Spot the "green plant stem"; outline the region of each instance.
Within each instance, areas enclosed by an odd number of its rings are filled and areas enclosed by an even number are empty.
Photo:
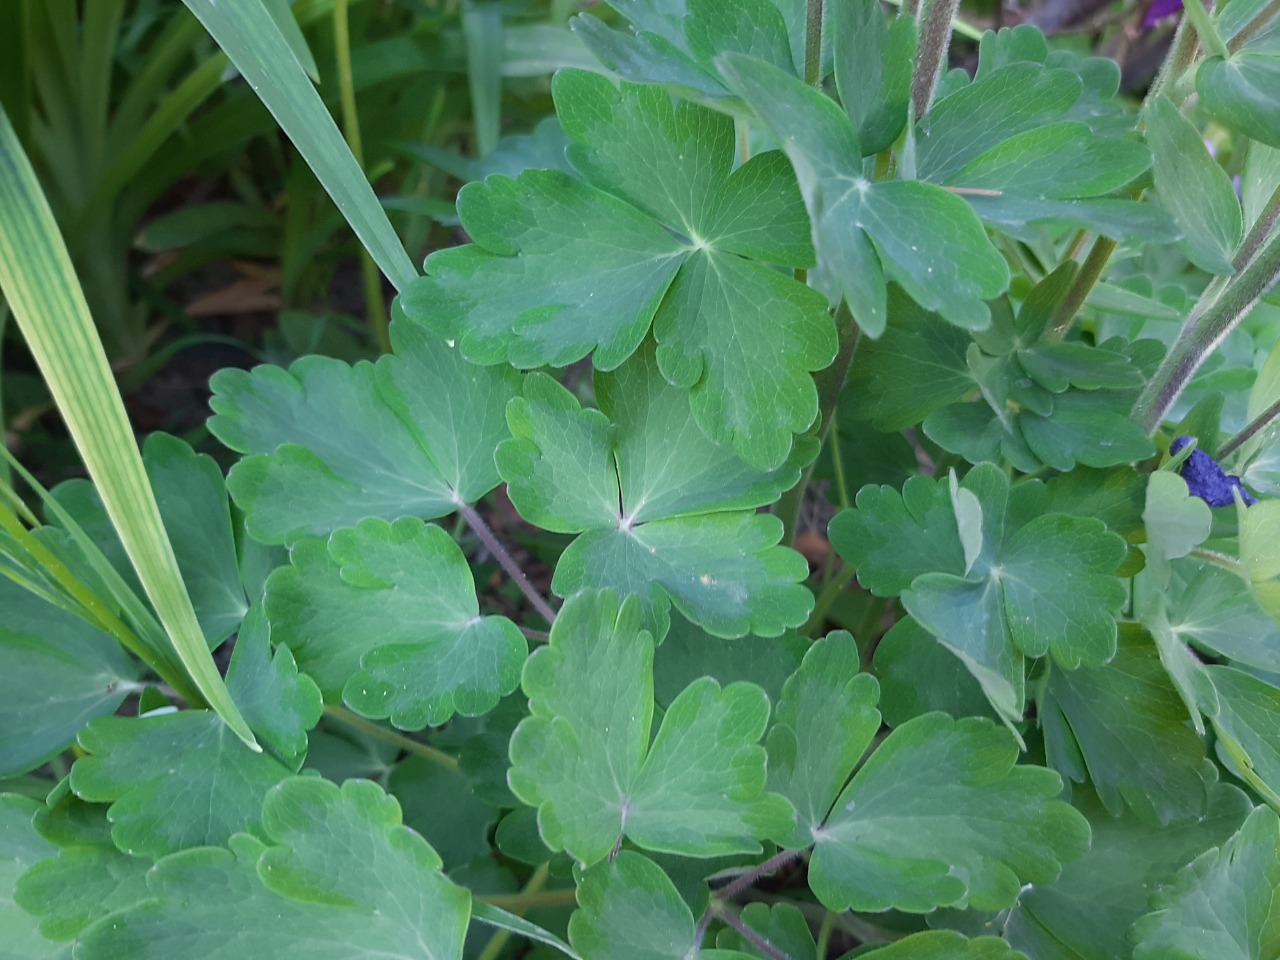
[[[1148,435],[1153,434],[1197,370],[1216,348],[1280,278],[1280,236],[1270,240],[1240,273],[1231,278],[1215,297],[1216,289],[1211,285],[1194,308],[1175,342],[1135,403],[1131,417]]]
[[[824,915],[820,926],[816,944],[816,957],[820,960],[825,960],[829,951],[830,940],[835,926],[836,915],[832,910],[827,910]]]
[[[1217,452],[1215,459],[1221,460],[1233,453],[1256,435],[1280,418],[1280,399],[1263,411],[1251,421],[1238,433],[1225,443]]]
[[[1051,328],[1051,334],[1058,338],[1063,337],[1070,328],[1089,294],[1100,279],[1117,245],[1116,241],[1099,235],[1095,240],[1080,269],[1055,313]]]
[[[366,719],[339,705],[325,705],[325,714],[340,722],[400,748],[410,753],[432,761],[451,770],[459,770],[459,765],[457,759],[433,747]]]
[[[800,630],[801,634],[812,637],[825,621],[826,614],[839,595],[848,585],[854,577],[855,568],[847,563],[823,589],[816,599],[814,609],[809,618]]]
[[[842,301],[835,315],[838,340],[837,354],[834,362],[815,376],[819,407],[819,421],[816,436],[820,443],[825,441],[838,405],[839,398],[855,355],[860,333],[846,304]],[[774,510],[784,523],[783,544],[789,545],[794,542],[805,494],[813,472],[812,463],[803,470],[799,483],[782,495]]]
[[[839,426],[829,433],[831,448],[831,453],[838,503],[841,508],[847,509],[852,505],[842,454]]]
[[[1236,558],[1219,552],[1201,548],[1196,548],[1191,551],[1190,556],[1231,572],[1243,580],[1248,580],[1241,562]]]
[[[344,137],[359,167],[365,169],[358,111],[355,95],[351,55],[348,10],[348,0],[334,0],[333,13],[334,36]],[[360,246],[360,261],[366,311],[378,347],[384,354],[391,351],[385,302],[382,294],[380,271],[368,251]]]
[[[501,953],[511,935],[510,931],[503,929],[498,929],[491,937],[481,953],[477,956],[477,960],[495,960]],[[549,860],[537,867],[521,891],[521,896],[526,898],[537,894],[545,884],[549,874]],[[515,907],[503,907],[518,915],[531,905],[527,902]]]
[[[718,906],[713,909],[714,916],[735,930],[769,960],[791,960],[788,956],[779,950],[742,920],[734,911],[727,909],[722,906]]]
[[[1269,24],[1280,10],[1280,0],[1271,0],[1262,11],[1240,30],[1227,44],[1229,50],[1233,52],[1237,51]]]
[[[488,904],[517,913],[537,907],[575,905],[577,888],[560,888],[535,892],[523,892],[514,894],[481,896],[476,898]]]
[[[537,612],[549,625],[555,622],[555,612],[548,603],[534,587],[524,572],[497,538],[475,509],[468,504],[458,504],[458,510],[481,541],[515,583]]]
[[[817,87],[821,85],[821,60],[824,8],[824,0],[807,0],[805,51],[805,83]]]
[[[959,5],[959,0],[926,0],[920,12],[920,37],[912,84],[912,102],[917,120],[923,118],[931,105],[941,71],[945,62],[951,39],[952,27]]]
[[[1232,264],[1237,273],[1249,264],[1271,234],[1280,215],[1280,187],[1276,188],[1242,242],[1233,259]]]
[[[1225,59],[1230,57],[1230,51],[1215,27],[1202,0],[1184,0],[1184,9],[1186,17],[1190,20],[1200,41],[1204,46],[1209,55],[1221,56]]]

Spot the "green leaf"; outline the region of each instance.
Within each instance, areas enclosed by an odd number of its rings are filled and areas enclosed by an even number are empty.
[[[45,939],[39,929],[37,918],[18,906],[13,897],[14,888],[25,871],[55,854],[58,849],[40,837],[32,826],[32,816],[41,807],[37,801],[11,794],[0,794],[0,932],[6,956],[18,960],[51,960],[59,952],[57,945]]]
[[[156,857],[192,846],[223,844],[233,833],[258,824],[264,795],[291,772],[267,754],[250,752],[210,711],[186,711],[140,718],[110,717],[97,719],[80,731],[79,744],[88,755],[77,760],[71,771],[71,787],[84,801],[111,803],[112,839],[121,850],[134,855]]]
[[[1243,227],[1240,203],[1227,172],[1208,154],[1201,134],[1170,100],[1161,96],[1147,102],[1144,112],[1147,139],[1155,159],[1153,170],[1156,188],[1164,207],[1171,212],[1184,233],[1180,248],[1193,263],[1210,273],[1233,274],[1232,259],[1242,237]]]
[[[942,905],[997,910],[1013,905],[1024,882],[1047,883],[1058,875],[1062,862],[1080,856],[1088,847],[1089,829],[1082,815],[1055,798],[1062,786],[1058,775],[1044,768],[1015,764],[1019,748],[1010,734],[984,718],[957,720],[935,712],[907,722],[889,734],[841,794],[826,825],[818,831],[809,870],[810,887],[829,910],[879,911],[891,908],[924,913]]]
[[[1211,56],[1201,63],[1196,75],[1196,88],[1203,106],[1215,120],[1271,147],[1280,147],[1280,60],[1275,54],[1245,50],[1233,54],[1229,60]]]
[[[972,341],[965,333],[917,305],[895,285],[890,285],[887,303],[888,325],[879,340],[862,342],[857,361],[852,367],[847,391],[854,414],[870,421],[880,430],[897,430],[916,425],[934,410],[961,399],[978,387],[967,363],[966,354]]]
[[[298,149],[376,263],[397,290],[403,290],[417,274],[370,185],[338,129],[330,113],[274,19],[261,4],[220,4],[214,0],[184,0],[246,79]]]
[[[475,368],[454,349],[402,320],[391,327],[396,355],[350,366],[330,358],[304,357],[287,370],[264,365],[251,372],[225,369],[213,378],[210,429],[225,445],[247,456],[229,474],[228,486],[254,537],[268,543],[290,542],[305,534],[325,534],[372,516],[392,520],[408,515],[431,519],[452,513],[460,503],[474,502],[499,483],[492,450],[507,435],[502,410],[515,393],[519,375],[507,368]]]
[[[316,778],[294,778],[283,783],[265,800],[262,821],[273,847],[244,834],[230,838],[229,849],[190,849],[162,859],[147,877],[151,896],[126,909],[110,914],[84,932],[76,950],[88,960],[128,957],[138,960],[230,960],[301,952],[320,960],[358,960],[394,957],[460,960],[471,897],[440,874],[440,860],[422,838],[400,824],[399,806],[372,782],[352,780],[341,788]],[[234,929],[227,928],[227,916],[235,916]]]
[[[887,726],[896,727],[914,717],[933,711],[940,711],[956,717],[973,716],[990,716],[995,719],[981,686],[959,658],[910,617],[903,617],[877,642],[873,664],[881,688],[880,709]]]
[[[817,947],[805,916],[795,905],[788,903],[778,903],[771,907],[763,903],[748,903],[739,915],[742,920],[783,956],[791,958],[808,958],[816,955]],[[734,929],[724,929],[717,938],[717,945],[738,950],[751,956],[767,956]]]
[[[442,724],[456,713],[475,716],[488,712],[516,686],[528,645],[515,625],[500,616],[481,617],[470,568],[459,546],[439,527],[406,517],[392,523],[374,517],[334,533],[328,540],[306,539],[294,545],[290,566],[274,572],[268,582],[267,612],[275,642],[286,644],[329,700],[340,697],[360,714],[377,719],[388,718],[406,730]]]
[[[581,409],[572,394],[544,374],[527,376],[524,397],[513,400],[507,412],[513,438],[500,446],[497,459],[511,499],[524,518],[546,530],[583,534],[561,555],[551,587],[563,598],[583,588],[604,587],[641,597],[646,628],[660,639],[668,632],[670,606],[714,634],[735,638],[748,632],[771,637],[804,622],[812,606],[812,595],[799,583],[807,574],[807,565],[797,553],[777,545],[783,531],[776,517],[754,512],[797,482],[801,465],[814,454],[813,445],[799,442],[788,461],[768,472],[748,466],[725,445],[712,441],[699,429],[688,395],[664,382],[647,349],[612,374],[598,376],[596,391],[603,412]]]
[[[449,870],[464,866],[475,858],[490,854],[489,832],[498,818],[498,809],[477,796],[468,774],[421,756],[411,756],[396,766],[388,781],[388,788],[402,806],[405,824],[425,838]]]
[[[787,681],[767,741],[770,786],[789,800],[798,812],[794,831],[776,840],[797,850],[810,845],[826,819],[837,796],[880,727],[880,713],[875,709],[879,689],[875,677],[859,672],[860,654],[852,635],[840,630],[813,644],[797,672]]]
[[[740,55],[726,54],[718,60],[728,81],[783,144],[796,172],[809,211],[820,268],[837,279],[859,325],[871,336],[878,336],[886,328],[884,276],[900,284],[920,305],[958,326],[982,330],[990,321],[989,311],[983,302],[1002,293],[1009,281],[1008,266],[991,245],[978,219],[962,199],[935,186],[917,181],[870,181],[862,175],[860,147],[848,117],[824,94],[776,68]]]
[[[1065,667],[1105,664],[1115,651],[1116,627],[1112,614],[1124,601],[1126,591],[1114,572],[1126,555],[1125,543],[1096,519],[1049,513],[1043,488],[1033,481],[1012,488],[999,467],[988,463],[971,469],[958,488],[975,496],[981,510],[982,536],[979,555],[968,565],[948,481],[923,478],[909,480],[900,495],[888,488],[865,488],[857,497],[857,509],[840,513],[831,523],[830,538],[841,555],[858,568],[861,583],[879,597],[900,594],[910,614],[966,663],[978,679],[999,715],[1014,723],[1022,713],[1023,655],[1040,656],[1050,652]]]
[[[1275,914],[1275,902],[1280,883],[1280,823],[1275,812],[1262,806],[1254,810],[1238,831],[1219,848],[1208,850],[1179,873],[1175,882],[1159,896],[1160,908],[1138,921],[1132,929],[1135,960],[1264,960],[1280,953],[1280,933]]]
[[[1210,665],[1204,668],[1217,693],[1217,712],[1212,715],[1213,726],[1219,737],[1219,749],[1225,752],[1235,773],[1248,783],[1271,804],[1280,806],[1280,751],[1277,747],[1280,730],[1280,690],[1258,678],[1232,667]]]
[[[1185,724],[1186,710],[1162,665],[1153,642],[1138,628],[1122,630],[1116,654],[1105,667],[1052,671],[1036,706],[1045,731],[1045,746],[1049,763],[1065,777],[1082,783],[1086,773],[1110,813],[1118,816],[1126,804],[1141,818],[1163,823],[1202,815],[1206,799],[1202,767],[1206,756],[1203,740]]]
[[[929,931],[908,936],[891,945],[871,951],[866,955],[877,960],[1025,960],[1023,954],[1016,952],[1000,937],[983,937],[969,939],[950,931]]]
[[[1149,548],[1165,559],[1174,559],[1186,556],[1209,536],[1212,523],[1212,512],[1203,499],[1191,496],[1182,477],[1170,471],[1160,470],[1151,474],[1147,487],[1147,493],[1143,516]]]
[[[202,696],[247,745],[257,749],[253,736],[231,700],[206,645],[162,521],[119,392],[52,213],[6,114],[0,107],[0,249],[0,287],[94,483],[181,663]],[[170,682],[185,686],[185,678],[173,677]]]
[[[546,944],[573,960],[581,960],[580,956],[566,943],[545,929],[521,917],[482,901],[474,901],[472,905],[472,919],[522,936],[529,940]]]
[[[654,652],[655,701],[664,710],[688,684],[703,676],[711,676],[723,685],[739,681],[750,682],[764,689],[772,704],[781,698],[784,683],[798,668],[812,641],[793,631],[788,631],[778,638],[768,639],[752,636],[726,640],[713,637],[678,615],[673,621],[668,635]]]
[[[623,850],[614,858],[584,871],[579,882],[577,896],[580,907],[569,920],[569,940],[585,960],[683,960],[714,955],[717,951],[699,951],[696,946],[693,914],[671,881],[657,864],[635,852]]]
[[[609,592],[578,593],[560,610],[548,645],[535,652],[525,666],[523,685],[533,715],[521,723],[512,737],[510,783],[518,798],[539,809],[538,823],[543,839],[552,850],[563,849],[588,866],[604,858],[624,836],[643,848],[703,857],[761,850],[758,839],[787,830],[792,811],[783,798],[765,792],[765,753],[758,744],[768,717],[768,700],[757,686],[741,683],[722,688],[708,677],[694,682],[671,704],[651,745],[653,640],[640,627],[640,603],[632,596],[620,607]]]
[[[750,55],[786,71],[794,71],[790,41],[785,21],[777,5],[769,0],[689,0],[684,32],[690,51],[701,66],[710,72],[714,70],[714,58],[722,52],[729,51]]]
[[[227,673],[228,688],[263,746],[294,773],[300,768],[307,752],[307,732],[319,722],[323,708],[320,690],[312,679],[299,671],[288,647],[279,645],[272,656],[269,634],[270,630],[263,607],[258,603],[245,618],[238,633]]]
[[[205,637],[213,648],[237,630],[249,606],[241,579],[226,487],[219,466],[210,456],[198,454],[183,440],[156,432],[147,438],[141,454],[175,557]],[[59,485],[51,492],[77,524],[91,533],[98,546],[129,585],[137,584],[126,554],[94,486],[86,480],[72,480]]]
[[[0,673],[0,776],[11,776],[33,770],[71,745],[80,729],[92,718],[114,713],[138,677],[138,667],[112,639],[75,615],[58,609],[4,577],[0,577],[0,608],[4,611],[0,634],[0,660],[5,664]]]
[[[851,120],[863,155],[873,155],[891,146],[906,126],[917,39],[913,17],[899,17],[888,22],[879,3],[857,0],[857,2],[836,4],[832,7],[829,29],[833,34],[835,79],[841,103]]]
[[[1241,581],[1237,573],[1191,559],[1172,564],[1172,578],[1168,596],[1168,620],[1170,629],[1180,637],[1207,652],[1228,658],[1234,662],[1272,672],[1280,672],[1280,625],[1263,611],[1250,593],[1240,588]]]
[[[1210,786],[1208,807],[1203,817],[1174,821],[1164,826],[1141,820],[1127,811],[1114,817],[1086,790],[1074,790],[1073,804],[1089,818],[1092,836],[1089,852],[1067,865],[1054,883],[1036,885],[1023,892],[1009,917],[1004,935],[1012,945],[1042,960],[1108,960],[1131,955],[1132,947],[1125,937],[1132,922],[1149,910],[1149,899],[1183,866],[1210,847],[1222,843],[1241,825],[1252,805],[1240,789],[1222,783]]]
[[[1250,591],[1263,611],[1280,623],[1280,526],[1280,500],[1267,500],[1246,508],[1241,502],[1237,505],[1240,563]]]
[[[610,371],[631,356],[652,325],[659,365],[667,381],[690,390],[697,424],[715,441],[730,444],[749,463],[771,469],[786,460],[794,434],[806,430],[817,415],[817,396],[809,372],[825,367],[835,355],[834,329],[820,294],[759,261],[786,266],[812,264],[806,220],[794,177],[779,154],[760,154],[734,171],[734,132],[731,118],[691,103],[675,103],[663,89],[623,85],[620,91],[603,76],[563,70],[553,84],[560,119],[571,141],[568,155],[585,180],[550,171],[529,171],[514,181],[499,177],[465,187],[459,196],[459,216],[475,244],[438,252],[427,259],[428,275],[402,299],[407,315],[458,342],[463,355],[482,363],[509,362],[520,368],[570,364],[594,350],[594,367]]]

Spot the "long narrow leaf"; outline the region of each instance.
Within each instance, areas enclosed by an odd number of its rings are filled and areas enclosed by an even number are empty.
[[[211,656],[180,573],[118,391],[64,243],[31,166],[4,110],[0,107],[0,287],[64,419],[137,574],[188,673],[207,702],[246,743],[259,750],[251,731],[233,702]]]
[[[386,277],[399,291],[418,275],[373,190],[320,97],[261,0],[183,0],[187,7],[198,17],[289,136]]]
[[[568,944],[547,930],[503,909],[481,901],[474,901],[472,911],[473,919],[481,922],[551,946],[572,960],[581,960],[580,955]]]

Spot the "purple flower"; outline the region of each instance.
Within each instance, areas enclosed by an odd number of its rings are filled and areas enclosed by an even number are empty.
[[[1142,29],[1149,28],[1159,21],[1181,10],[1183,5],[1182,0],[1153,0],[1142,22]]]
[[[1203,450],[1195,449],[1181,466],[1180,474],[1187,484],[1190,494],[1203,500],[1209,505],[1215,507],[1229,506],[1234,503],[1233,490],[1239,490],[1244,504],[1249,505],[1257,503],[1257,499],[1245,490],[1239,477],[1234,475],[1226,475],[1219,464]],[[1182,436],[1175,439],[1170,446],[1170,455],[1176,455],[1192,441],[1190,437]]]

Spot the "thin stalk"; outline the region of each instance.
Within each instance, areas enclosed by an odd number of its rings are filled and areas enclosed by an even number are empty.
[[[1195,59],[1199,44],[1195,30],[1189,27],[1189,21],[1184,17],[1179,21],[1168,53],[1147,94],[1148,100],[1162,93],[1187,71]]]
[[[733,911],[717,906],[714,910],[715,917],[730,926],[769,960],[791,960],[788,956],[773,945],[748,925]]]
[[[838,427],[829,433],[831,448],[831,453],[838,503],[841,508],[848,509],[852,504],[842,457],[840,434]]]
[[[358,112],[354,90],[348,15],[348,0],[335,0],[333,10],[334,38],[344,136],[359,167],[365,169]],[[391,351],[385,302],[382,293],[380,271],[367,249],[361,244],[360,257],[366,312],[378,347],[384,354]]]
[[[827,910],[824,915],[820,926],[816,944],[816,957],[820,960],[825,960],[828,954],[830,941],[835,925],[836,915],[833,911]]]
[[[1237,51],[1245,44],[1267,26],[1280,10],[1280,0],[1271,0],[1262,11],[1233,37],[1227,44],[1229,50],[1233,52]]]
[[[803,850],[782,850],[762,863],[745,871],[718,891],[715,895],[722,901],[731,901],[763,878],[772,874],[803,856]]]
[[[825,442],[850,368],[859,342],[859,331],[846,303],[842,301],[836,313],[838,349],[834,362],[815,376],[819,405],[819,423],[816,435],[820,442]],[[783,543],[789,545],[794,542],[805,494],[813,472],[813,463],[803,470],[799,483],[782,495],[774,511],[782,519],[784,526]]]
[[[1117,245],[1117,241],[1099,235],[1095,240],[1081,267],[1056,312],[1051,327],[1051,335],[1057,338],[1063,337],[1072,325],[1077,314],[1095,285],[1100,279]]]
[[[800,630],[801,635],[813,637],[825,620],[826,614],[839,595],[848,585],[855,575],[855,568],[847,563],[823,589],[816,599],[814,609],[809,618]]]
[[[368,720],[339,705],[326,705],[324,709],[325,714],[351,727],[383,741],[397,746],[405,751],[432,761],[451,770],[459,770],[458,760],[438,749]]]
[[[1196,548],[1191,551],[1190,556],[1233,573],[1243,580],[1249,580],[1240,561],[1235,557],[1215,551],[1202,548]]]
[[[1149,435],[1153,434],[1201,365],[1280,278],[1280,237],[1270,240],[1240,273],[1231,278],[1218,296],[1212,298],[1213,288],[1206,290],[1171,348],[1136,402],[1130,417]]]
[[[458,504],[458,510],[481,541],[519,588],[534,608],[549,624],[554,624],[556,613],[532,584],[524,572],[499,541],[474,508],[466,504]]]
[[[1219,56],[1225,59],[1230,57],[1231,53],[1212,21],[1202,0],[1184,0],[1184,10],[1187,17],[1191,22],[1200,41],[1204,46],[1208,54]]]
[[[922,119],[927,113],[932,102],[938,80],[945,64],[950,43],[953,22],[959,6],[959,0],[927,0],[920,14],[920,37],[912,85],[912,102],[917,120]]]
[[[495,960],[500,955],[512,933],[505,929],[499,929],[493,934],[484,948],[478,956],[476,960]],[[521,895],[526,898],[537,894],[545,884],[549,875],[549,861],[541,864],[534,872],[521,891]],[[518,915],[533,904],[525,903],[517,907],[505,908]]]
[[[975,42],[980,41],[985,33],[984,29],[974,25],[956,16],[952,23],[952,30],[956,35]],[[918,0],[885,0],[892,6],[896,6],[906,15],[914,18],[918,14]]]
[[[824,7],[824,0],[807,0],[805,51],[805,83],[817,87],[821,85],[821,59]]]
[[[1234,452],[1260,432],[1268,427],[1280,417],[1280,401],[1277,401],[1263,411],[1219,449],[1215,458],[1220,461]]]
[[[518,913],[526,909],[548,906],[572,906],[576,904],[576,888],[561,888],[557,889],[502,895],[487,895],[476,898],[496,907]]]
[[[1238,274],[1251,261],[1268,238],[1280,216],[1280,187],[1277,187],[1246,236],[1232,261],[1232,265]]]

